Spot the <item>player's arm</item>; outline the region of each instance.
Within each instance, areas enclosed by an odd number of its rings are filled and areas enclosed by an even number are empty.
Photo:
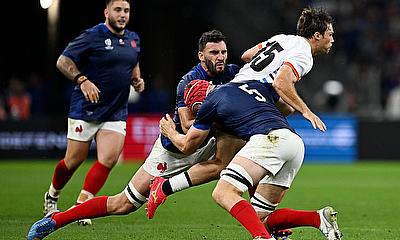
[[[279,99],[275,104],[276,106],[285,117],[286,117],[295,112],[295,109],[288,104],[281,98],[279,98]]]
[[[64,76],[73,81],[79,86],[87,101],[91,101],[93,103],[97,103],[99,99],[99,95],[100,91],[88,78],[81,73],[74,62],[69,57],[62,55],[61,54],[57,61],[56,66]]]
[[[179,107],[178,110],[179,117],[181,122],[181,126],[184,133],[186,134],[188,130],[189,130],[193,123],[195,118],[194,114],[186,107]]]
[[[247,50],[242,54],[241,59],[245,62],[247,63],[250,62],[253,57],[261,48],[265,47],[266,42],[262,42],[251,48]]]
[[[81,74],[75,63],[70,58],[63,55],[60,55],[57,61],[56,66],[64,76],[73,81],[76,75]]]
[[[141,77],[141,73],[139,63],[137,63],[133,69],[132,72],[132,82],[131,84],[134,88],[136,92],[142,92],[144,90],[145,86],[144,80]]]
[[[279,70],[275,79],[272,84],[276,91],[283,100],[285,102],[298,111],[303,115],[303,117],[310,121],[315,130],[317,128],[322,131],[326,131],[326,127],[324,123],[320,119],[320,118],[313,113],[306,104],[300,97],[297,92],[295,88],[295,84],[299,78],[295,74],[293,69],[289,65],[283,64]]]
[[[173,144],[184,154],[191,154],[196,151],[208,136],[209,130],[201,130],[196,128],[192,126],[188,131],[186,135],[178,133],[175,129],[175,125],[171,117],[168,114],[160,120],[160,130],[163,135],[170,139]]]

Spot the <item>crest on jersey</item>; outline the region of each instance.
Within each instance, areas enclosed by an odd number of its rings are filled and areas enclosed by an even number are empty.
[[[137,44],[135,40],[132,40],[131,43],[132,48],[136,48],[137,46]]]
[[[106,50],[111,50],[115,47],[112,46],[112,43],[111,38],[110,40],[109,38],[104,41],[104,42],[106,46],[105,47]]]

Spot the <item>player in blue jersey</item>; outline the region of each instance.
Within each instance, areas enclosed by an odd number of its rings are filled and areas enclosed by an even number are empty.
[[[51,184],[44,200],[44,214],[57,210],[57,204],[61,191],[76,170],[87,157],[91,142],[95,139],[97,147],[97,155],[98,159],[88,171],[76,204],[79,204],[95,196],[104,184],[111,170],[116,163],[123,147],[126,130],[127,109],[128,98],[131,86],[138,92],[143,92],[145,83],[141,77],[139,64],[140,46],[140,40],[137,34],[126,29],[130,15],[130,0],[107,0],[104,12],[105,22],[83,31],[80,35],[70,42],[57,61],[57,68],[69,79],[73,81],[76,85],[72,93],[68,118],[67,148],[65,157],[56,165]],[[90,223],[90,221],[85,221],[81,223]]]
[[[149,184],[155,176],[169,177],[181,173],[185,179],[176,183],[183,187],[188,186],[188,180],[193,185],[198,185],[218,177],[220,172],[244,144],[242,139],[225,134],[215,138],[206,137],[208,141],[192,154],[184,154],[172,144],[169,139],[159,137],[156,141],[151,152],[143,164],[134,175],[124,190],[120,193],[113,196],[101,196],[88,200],[81,204],[64,212],[56,212],[47,216],[33,224],[28,234],[28,239],[43,238],[52,232],[76,220],[93,218],[114,215],[128,214],[137,210],[146,202],[149,194]],[[177,96],[174,121],[178,126],[185,125],[186,127],[176,127],[182,133],[187,131],[194,119],[194,115],[186,106],[183,98],[185,86],[193,79],[204,78],[216,84],[226,83],[233,79],[240,67],[227,63],[227,54],[226,37],[219,31],[213,30],[203,33],[199,40],[199,51],[198,55],[200,63],[182,77],[177,88]],[[216,146],[224,149],[223,155],[214,156]],[[197,166],[194,172],[182,172],[194,165]]]

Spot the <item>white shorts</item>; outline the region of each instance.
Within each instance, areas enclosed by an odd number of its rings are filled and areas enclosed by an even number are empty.
[[[126,121],[119,121],[99,122],[101,123],[93,122],[87,122],[83,120],[79,120],[68,118],[68,129],[67,138],[70,139],[80,141],[87,141],[92,140],[100,129],[114,131],[119,133],[125,136],[126,134]]]
[[[293,180],[300,168],[302,164],[304,156],[304,144],[302,140],[299,136],[288,129],[278,129],[272,131],[267,135],[256,135],[252,136],[245,146],[236,154],[243,157],[244,157],[256,163],[271,172],[272,176],[268,175],[258,183],[267,183],[286,187],[290,187]]]
[[[146,159],[143,165],[143,169],[150,174],[154,176],[170,177],[186,170],[197,163],[209,160],[214,156],[216,148],[216,143],[215,138],[211,138],[208,143],[203,148],[197,149],[194,153],[190,155],[186,155],[182,153],[175,153],[167,150],[162,146],[160,136],[159,136],[154,145],[149,155]]]

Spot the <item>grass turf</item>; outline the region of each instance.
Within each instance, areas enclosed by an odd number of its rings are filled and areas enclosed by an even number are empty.
[[[400,170],[400,162],[374,162],[340,165],[305,164],[279,207],[288,207],[298,209],[317,209],[327,205],[333,206],[339,213],[339,224],[346,240],[400,239]],[[115,216],[95,219],[92,226],[83,227],[73,223],[50,235],[45,239],[163,239],[167,240],[184,239],[202,240],[207,239],[251,239],[250,235],[226,212],[213,202],[210,195],[215,182],[189,189],[169,197],[166,203],[159,208],[153,220],[147,220],[143,206],[139,211],[125,216]],[[31,224],[42,217],[42,198],[49,185],[56,161],[9,161],[1,160],[0,165],[0,239],[24,239]],[[138,166],[137,164],[122,164],[114,168],[106,184],[100,192],[99,195],[112,195],[121,192]],[[69,208],[76,198],[83,181],[85,174],[92,162],[88,161],[81,166],[65,188],[58,207],[62,210]],[[318,231],[312,228],[299,228],[294,230],[293,240],[324,239]]]

